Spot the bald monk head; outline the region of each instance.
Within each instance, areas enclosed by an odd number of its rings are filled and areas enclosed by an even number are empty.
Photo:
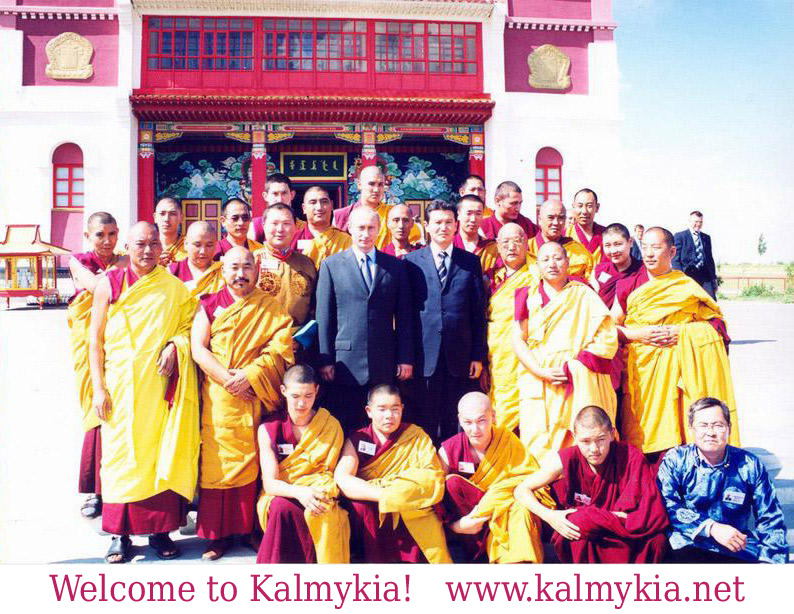
[[[651,227],[644,234],[641,243],[643,261],[649,274],[654,277],[668,273],[672,270],[672,261],[676,253],[676,249],[674,245],[674,237],[667,229],[660,227]]]
[[[212,264],[217,242],[217,237],[216,232],[209,223],[202,221],[196,221],[189,226],[185,236],[185,249],[187,253],[189,264],[203,272]]]
[[[368,417],[372,421],[373,430],[383,438],[387,437],[398,429],[402,421],[403,406],[399,390],[391,384],[382,384],[371,388],[365,410]]]
[[[367,207],[354,207],[348,220],[348,228],[354,245],[362,252],[367,253],[372,249],[379,232],[380,224],[380,218],[377,212]]]
[[[561,290],[567,282],[568,278],[569,259],[566,251],[563,246],[555,242],[547,242],[540,247],[537,254],[537,264],[542,280],[557,290]]]
[[[582,188],[575,194],[572,206],[574,219],[586,232],[592,234],[593,230],[595,216],[599,209],[599,205],[596,193],[591,188]]]
[[[392,238],[396,243],[402,247],[408,247],[410,232],[414,225],[414,221],[410,209],[407,205],[393,205],[389,210],[387,217],[387,224]]]
[[[333,204],[327,190],[320,186],[310,186],[306,191],[304,195],[302,207],[303,212],[310,227],[320,232],[324,231],[331,226],[331,222],[333,210]]]
[[[563,235],[566,223],[566,211],[562,202],[558,199],[549,199],[542,204],[538,213],[538,224],[540,228],[544,241],[558,241]]]
[[[127,249],[132,269],[139,276],[145,275],[152,271],[158,263],[163,248],[160,239],[157,227],[148,222],[140,221],[133,225],[130,229],[127,236]]]
[[[374,165],[365,167],[360,172],[357,181],[357,185],[360,191],[359,202],[364,205],[373,209],[377,208],[383,201],[386,186],[384,175],[380,167]]]
[[[318,391],[318,386],[314,369],[304,364],[298,364],[289,368],[285,373],[280,390],[286,401],[287,411],[293,424],[303,426],[309,423],[314,415],[314,405]]]
[[[490,444],[492,437],[492,429],[495,419],[495,413],[488,396],[481,392],[476,391],[465,394],[458,403],[458,415],[459,423],[471,446],[480,452],[485,452]]]
[[[573,435],[575,444],[593,469],[604,463],[607,457],[611,443],[615,438],[615,431],[611,420],[607,413],[600,407],[592,405],[581,409],[574,420],[573,427]]]
[[[499,231],[497,237],[497,246],[499,254],[502,260],[508,268],[515,271],[523,266],[526,262],[527,246],[527,236],[523,229],[516,223],[507,223]]]
[[[268,245],[275,250],[281,252],[289,248],[296,231],[296,226],[295,217],[291,207],[280,203],[269,205],[265,212],[264,219],[264,230],[265,240]]]
[[[257,279],[257,273],[255,269],[255,258],[247,248],[236,246],[226,252],[221,258],[222,264],[222,274],[225,282],[231,294],[238,298],[246,296],[254,289]]]
[[[109,262],[114,256],[114,250],[118,240],[119,232],[116,220],[110,213],[104,212],[94,212],[88,219],[84,236],[93,251],[105,262]]]

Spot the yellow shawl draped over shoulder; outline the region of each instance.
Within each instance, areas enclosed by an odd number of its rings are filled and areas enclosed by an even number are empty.
[[[70,337],[72,352],[73,364],[77,382],[78,396],[82,413],[82,427],[85,432],[100,425],[100,420],[92,406],[93,394],[88,357],[89,348],[88,337],[93,294],[84,290],[69,303],[67,310],[67,319],[70,330]]]
[[[267,412],[274,411],[280,399],[279,387],[286,369],[293,361],[290,329],[291,320],[278,303],[258,289],[254,289],[249,295],[236,301],[216,317],[211,326],[210,339],[210,350],[226,369],[242,369],[258,398],[254,401],[247,401],[231,394],[221,385],[206,377],[202,385],[201,444],[201,488],[226,489],[247,485],[257,479],[259,467],[256,440],[256,431],[261,419],[263,403]]]
[[[662,348],[635,342],[628,344],[627,373],[627,388],[623,403],[623,433],[627,441],[648,453],[667,449],[689,441],[689,430],[685,428],[687,408],[695,401],[706,396],[717,398],[727,404],[731,413],[730,445],[739,446],[739,432],[734,392],[727,353],[721,336],[708,321],[715,318],[725,321],[719,306],[696,282],[680,271],[672,271],[648,281],[629,295],[624,325],[630,328],[657,325],[676,325],[680,326],[678,342],[675,346]]]
[[[316,516],[305,510],[304,516],[314,544],[318,563],[349,563],[350,526],[347,512],[337,503],[340,492],[333,475],[344,441],[342,429],[338,421],[324,408],[320,408],[315,415],[292,453],[280,461],[278,479],[288,483],[320,489],[332,501],[323,514]],[[258,500],[257,509],[262,529],[266,529],[269,507],[274,497],[263,492]]]
[[[389,513],[393,521],[395,528],[401,519],[428,561],[432,563],[452,563],[451,558],[447,549],[443,526],[432,506],[442,500],[444,492],[444,473],[430,437],[418,426],[409,424],[391,447],[367,465],[359,467],[358,476],[385,490],[385,496],[379,503],[382,524]]]
[[[304,255],[310,258],[319,271],[321,262],[330,256],[345,250],[352,245],[352,239],[349,234],[336,228],[330,227],[325,231],[315,236],[312,240],[307,240],[308,246],[304,249],[299,248]]]
[[[485,493],[470,515],[489,519],[489,534],[487,540],[487,552],[491,563],[543,562],[543,555],[539,522],[528,509],[516,501],[513,493],[516,487],[529,475],[538,470],[539,466],[534,457],[528,454],[518,438],[509,430],[494,426],[491,442],[475,473],[470,477],[470,482]],[[546,487],[535,493],[543,505],[552,508],[556,507]]]
[[[569,262],[569,275],[589,279],[592,273],[594,267],[597,262],[584,245],[575,240],[566,238],[560,240],[568,256]],[[530,263],[535,264],[537,260],[537,253],[539,248],[536,238],[529,239],[527,258]]]
[[[103,454],[101,472],[103,499],[111,503],[128,503],[142,500],[171,489],[189,500],[193,497],[198,475],[199,421],[196,374],[190,351],[189,336],[195,305],[183,283],[158,265],[152,272],[140,278],[130,287],[124,286],[118,300],[110,305],[105,330],[105,379],[112,405],[110,417],[102,426]],[[178,378],[171,405],[164,398],[169,378],[157,374],[157,361],[161,351],[170,342],[177,348]]]
[[[213,262],[199,279],[195,283],[190,290],[192,296],[197,298],[205,294],[210,294],[218,292],[226,285],[222,275],[222,262]]]

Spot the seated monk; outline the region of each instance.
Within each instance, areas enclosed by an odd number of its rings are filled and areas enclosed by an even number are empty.
[[[225,286],[218,293],[203,295],[193,323],[191,339],[193,358],[205,375],[201,387],[202,412],[201,417],[200,492],[197,522],[197,535],[210,541],[203,556],[204,560],[217,560],[231,546],[233,536],[250,536],[254,526],[254,509],[258,475],[256,431],[261,419],[263,405],[266,412],[274,411],[279,400],[278,385],[287,366],[292,362],[290,318],[277,302],[256,288],[256,266],[252,254],[243,247],[233,247],[222,257]]]
[[[310,186],[304,194],[302,209],[307,221],[301,227],[296,220],[296,230],[291,242],[291,247],[298,252],[311,259],[315,267],[319,270],[320,265],[327,257],[345,250],[352,245],[352,240],[349,234],[332,226],[333,203],[327,190],[321,186]],[[263,241],[265,236],[263,222]]]
[[[107,212],[97,212],[88,217],[84,238],[92,248],[90,252],[73,254],[69,260],[69,268],[75,287],[75,293],[70,299],[67,313],[71,339],[72,355],[82,416],[84,434],[79,471],[78,492],[89,494],[81,508],[81,514],[88,519],[100,516],[102,507],[100,471],[101,453],[100,421],[92,406],[92,391],[88,360],[88,334],[94,289],[109,269],[127,266],[127,258],[115,253],[118,236],[118,228],[115,218]]]
[[[286,401],[287,410],[271,415],[259,428],[259,443],[263,490],[257,506],[260,522],[264,532],[256,563],[349,563],[350,526],[347,512],[340,507],[338,500],[340,492],[333,475],[344,441],[342,429],[338,421],[324,408],[313,409],[319,388],[313,368],[306,365],[295,365],[286,372],[280,390]]]
[[[413,563],[417,562],[452,563],[446,544],[443,525],[432,507],[442,499],[444,490],[444,474],[430,438],[422,429],[412,424],[402,423],[403,406],[399,392],[393,385],[383,384],[370,389],[366,412],[372,424],[354,432],[348,437],[334,475],[341,490],[350,501],[350,518],[352,533],[362,539],[364,561],[374,563]]]
[[[221,263],[213,260],[217,242],[216,233],[206,221],[196,221],[189,226],[185,236],[184,246],[187,253],[187,259],[173,262],[168,265],[168,270],[184,283],[194,297],[198,297],[205,294],[218,292],[223,287],[224,281],[221,272]]]
[[[516,499],[554,528],[552,544],[561,563],[660,563],[666,554],[666,530],[668,522],[663,500],[656,486],[653,470],[639,450],[627,443],[615,441],[617,434],[608,413],[596,406],[589,406],[582,409],[575,418],[573,428],[575,445],[545,458],[540,470],[529,476],[516,490]],[[540,502],[535,491],[550,484],[561,509],[555,510]]]
[[[563,236],[566,220],[566,209],[559,199],[549,199],[540,206],[538,213],[538,219],[539,231],[529,240],[528,249],[528,259],[531,264],[536,261],[540,247],[547,242],[555,242],[561,245],[566,251],[569,263],[569,274],[586,281],[590,276],[594,266],[593,257],[585,246],[571,238]]]
[[[513,348],[526,371],[518,380],[521,400],[519,425],[521,439],[528,447],[528,451],[541,461],[548,454],[568,446],[572,442],[570,427],[574,414],[584,406],[595,404],[605,408],[614,420],[616,409],[616,397],[610,377],[612,366],[611,362],[618,348],[617,331],[608,311],[594,291],[587,284],[569,279],[567,253],[559,243],[549,241],[541,246],[537,255],[541,281],[535,288],[519,290],[516,294],[516,318],[513,335]]]
[[[513,495],[514,488],[539,467],[533,456],[527,455],[519,439],[511,431],[495,425],[494,411],[487,396],[480,392],[470,392],[462,397],[458,406],[458,419],[463,431],[443,442],[439,451],[442,466],[447,474],[445,495],[443,502],[445,514],[451,522],[448,529],[459,536],[468,562],[474,562],[487,553],[487,559],[493,563],[543,562],[543,552],[540,535],[540,524],[527,508],[517,503]],[[553,505],[553,500],[546,494],[547,505]]]

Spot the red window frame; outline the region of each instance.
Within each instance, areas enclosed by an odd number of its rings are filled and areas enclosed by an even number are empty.
[[[479,31],[475,23],[378,20],[375,24],[375,71],[385,73],[468,74],[477,74],[479,63],[478,45]]]
[[[55,163],[53,167],[53,208],[60,209],[64,209],[77,208],[82,209],[84,205],[84,176],[82,163]],[[59,196],[66,196],[66,204],[58,204]],[[66,177],[58,177],[60,170],[66,170]],[[59,183],[66,182],[65,190],[59,188]],[[76,189],[78,181],[80,184],[80,190]]]
[[[536,164],[535,182],[536,200],[536,204],[541,204],[550,198],[557,198],[562,199],[562,165],[552,165]],[[552,190],[549,183],[556,181],[558,185],[558,190]],[[550,171],[556,171],[557,178],[550,177]]]

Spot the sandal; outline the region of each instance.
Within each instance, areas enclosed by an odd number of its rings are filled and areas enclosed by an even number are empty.
[[[102,500],[100,495],[94,495],[89,496],[84,502],[80,510],[82,517],[88,519],[92,519],[101,515],[102,511]]]
[[[215,539],[210,542],[202,555],[202,559],[206,561],[214,561],[219,559],[223,556],[230,545],[230,539],[228,538]]]
[[[128,561],[132,544],[129,536],[113,536],[112,539],[111,544],[104,558],[106,563],[111,564],[118,564],[125,563]]]
[[[149,539],[149,545],[155,552],[158,558],[165,560],[172,559],[178,557],[181,553],[179,549],[167,533],[158,533],[150,536]]]

